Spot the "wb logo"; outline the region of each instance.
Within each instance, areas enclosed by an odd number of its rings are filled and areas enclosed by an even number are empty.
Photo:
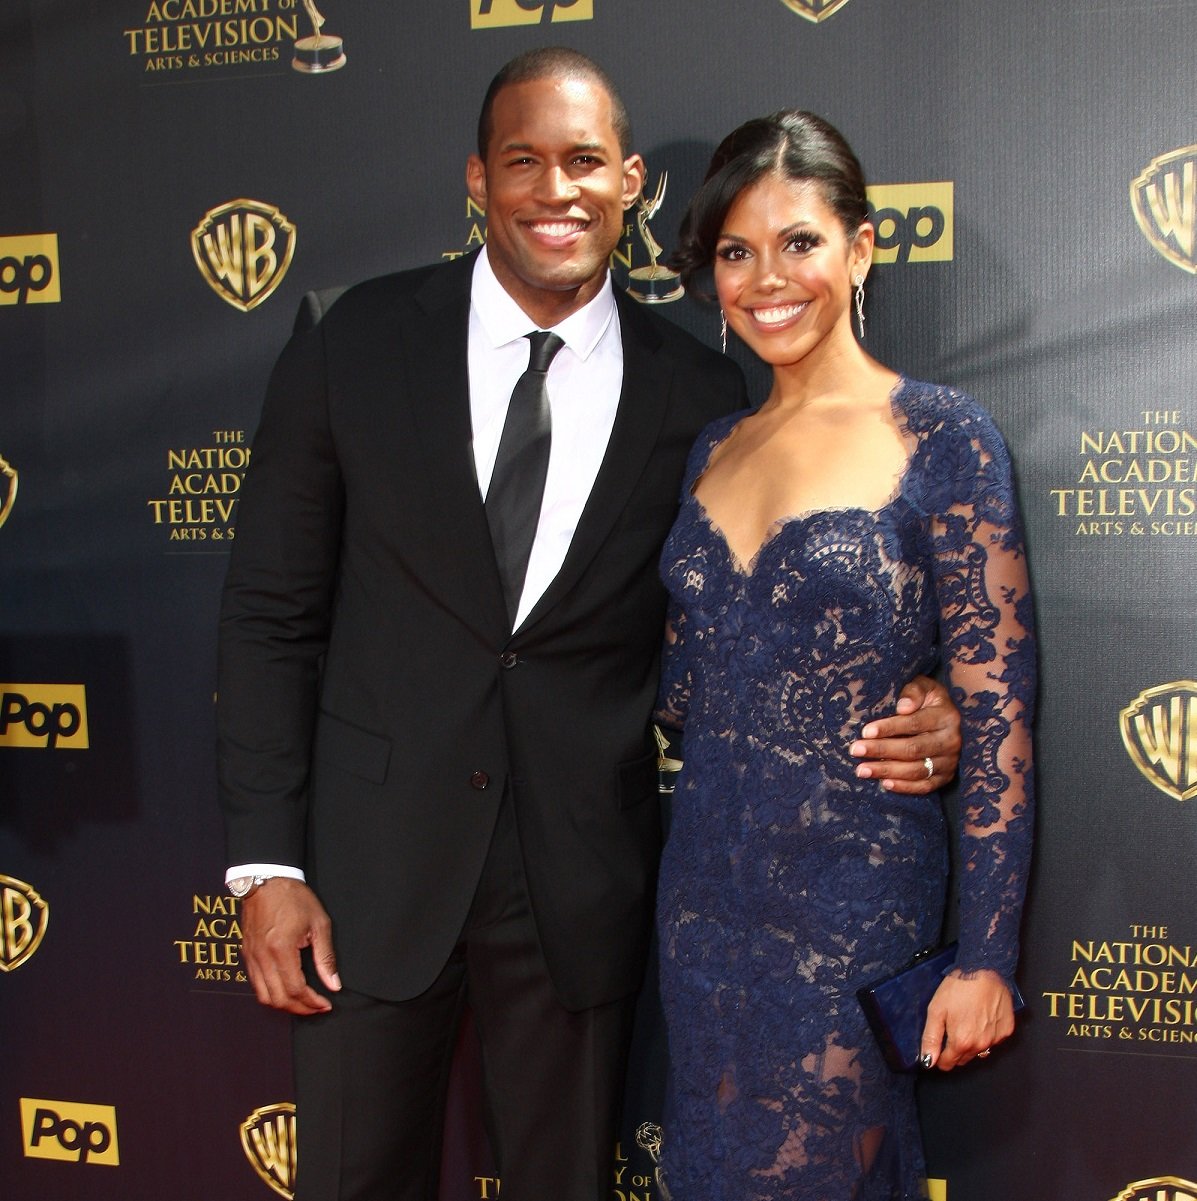
[[[0,455],[0,528],[4,525],[11,512],[16,500],[19,478],[17,470]]]
[[[876,229],[873,262],[878,264],[937,261],[950,261],[954,254],[954,186],[952,182],[882,185],[867,188],[869,209],[868,218]]]
[[[66,684],[47,685],[25,684],[0,684],[0,747],[20,747],[42,749],[87,749],[89,745],[84,684]]]
[[[1156,157],[1130,185],[1130,198],[1136,221],[1144,234],[1159,253],[1175,265],[1192,274],[1197,274],[1197,144]]]
[[[1120,712],[1120,730],[1126,751],[1142,775],[1161,791],[1179,801],[1185,801],[1197,795],[1197,681],[1181,680],[1145,690]]]
[[[281,1196],[289,1200],[293,1198],[297,1162],[295,1105],[289,1102],[281,1102],[254,1110],[240,1126],[242,1147],[249,1161],[260,1178]]]
[[[242,311],[249,311],[267,299],[282,281],[291,263],[295,248],[296,230],[278,208],[255,200],[237,199],[208,211],[191,235],[193,256],[201,273],[212,289],[228,303]]]
[[[472,29],[493,28],[541,24],[547,15],[551,23],[593,20],[594,0],[471,0],[470,20]]]
[[[22,237],[0,237],[0,305],[23,305],[41,303],[59,303],[61,299],[58,271],[58,242],[56,234],[41,234]]]
[[[0,971],[6,972],[14,970],[30,959],[40,945],[48,925],[49,909],[47,902],[28,883],[0,873]]]
[[[1163,1176],[1134,1182],[1114,1197],[1111,1201],[1197,1201],[1197,1185],[1190,1181],[1173,1176]]]
[[[786,5],[799,15],[813,22],[819,22],[831,16],[848,2],[848,0],[782,0]]]
[[[93,1105],[21,1097],[20,1102],[25,1157],[119,1166],[119,1157],[115,1108],[111,1106]]]

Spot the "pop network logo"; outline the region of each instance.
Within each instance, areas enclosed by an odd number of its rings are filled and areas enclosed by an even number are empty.
[[[1158,252],[1175,265],[1192,274],[1197,274],[1197,145],[1192,145],[1156,157],[1130,185],[1130,199],[1136,221],[1144,234]]]
[[[794,12],[812,22],[819,22],[831,16],[845,5],[849,0],[781,0],[784,4]]]
[[[19,479],[17,470],[0,455],[0,528],[4,525],[11,512],[16,500]]]
[[[43,749],[89,749],[89,740],[85,688],[82,684],[16,684],[0,684],[0,747],[13,747]]]
[[[1142,775],[1163,792],[1177,800],[1184,801],[1197,795],[1197,681],[1181,680],[1148,689],[1139,694],[1120,714],[1120,729],[1124,746]]]
[[[206,282],[225,302],[242,311],[249,311],[267,299],[282,281],[292,261],[296,240],[296,228],[277,207],[259,201],[243,198],[228,202],[208,211],[190,235],[194,259]]]
[[[954,256],[954,183],[946,181],[872,186],[867,189],[869,205],[868,217],[876,231],[873,259],[874,264],[941,261],[951,261]]]
[[[33,887],[23,881],[0,874],[0,971],[6,972],[14,970],[29,960],[40,946],[48,925],[49,906]]]
[[[594,0],[470,0],[470,19],[471,29],[493,28],[541,24],[547,17],[551,23],[593,20]]]
[[[1164,1176],[1131,1183],[1122,1191],[1110,1201],[1197,1201],[1197,1184],[1174,1176]]]
[[[240,1125],[241,1143],[246,1155],[258,1176],[277,1193],[290,1201],[294,1195],[297,1156],[296,1147],[296,1117],[294,1103],[282,1102],[254,1110]]]
[[[49,233],[15,237],[0,237],[0,305],[18,305],[56,303],[61,301],[59,278],[59,255],[57,234]]]
[[[21,1097],[20,1106],[25,1157],[29,1157],[113,1166],[119,1166],[116,1113],[115,1107]]]

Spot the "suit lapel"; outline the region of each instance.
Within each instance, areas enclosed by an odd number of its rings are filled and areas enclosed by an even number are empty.
[[[402,347],[411,423],[418,440],[418,453],[410,459],[422,465],[429,497],[441,520],[422,523],[430,540],[428,560],[441,568],[443,593],[456,607],[464,605],[483,620],[485,629],[506,631],[508,620],[496,563],[473,460],[468,369],[468,333],[473,255],[433,270],[400,321],[398,336]]]
[[[672,371],[666,356],[656,353],[662,340],[640,308],[617,288],[615,293],[623,348],[623,380],[616,418],[604,458],[561,568],[517,632],[526,633],[575,585],[626,508],[632,492],[653,454],[667,407]]]

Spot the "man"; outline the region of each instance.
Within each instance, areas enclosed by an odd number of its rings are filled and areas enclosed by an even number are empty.
[[[651,715],[665,610],[655,562],[671,521],[688,446],[708,420],[745,404],[743,382],[732,364],[613,291],[606,265],[645,176],[615,90],[594,63],[570,50],[521,55],[499,73],[486,97],[466,184],[488,219],[488,244],[480,255],[355,286],[287,346],[272,377],[243,498],[221,619],[220,772],[234,888],[249,891],[242,908],[245,962],[259,1000],[295,1014],[296,1089],[303,1148],[297,1195],[302,1201],[434,1198],[446,1080],[461,1006],[469,999],[481,1039],[489,1128],[507,1200],[591,1201],[607,1195],[632,1004],[643,974],[660,837]],[[954,771],[956,717],[942,695],[915,690],[903,717],[875,724],[877,735],[918,733],[902,751],[891,738],[854,747],[880,760],[866,769],[921,792]],[[508,428],[534,394],[551,432],[543,494],[521,562],[503,507],[509,483],[533,475],[523,457],[510,472]],[[534,357],[527,334],[551,329],[564,343],[526,388]]]

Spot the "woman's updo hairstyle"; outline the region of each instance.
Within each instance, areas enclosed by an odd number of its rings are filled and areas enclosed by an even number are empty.
[[[690,286],[696,274],[711,266],[726,214],[741,193],[771,172],[795,181],[818,180],[826,202],[837,215],[850,237],[866,219],[868,208],[863,173],[859,161],[841,134],[822,118],[806,110],[785,110],[743,123],[723,140],[713,155],[704,182],[693,197],[681,225],[678,248],[669,262]]]

